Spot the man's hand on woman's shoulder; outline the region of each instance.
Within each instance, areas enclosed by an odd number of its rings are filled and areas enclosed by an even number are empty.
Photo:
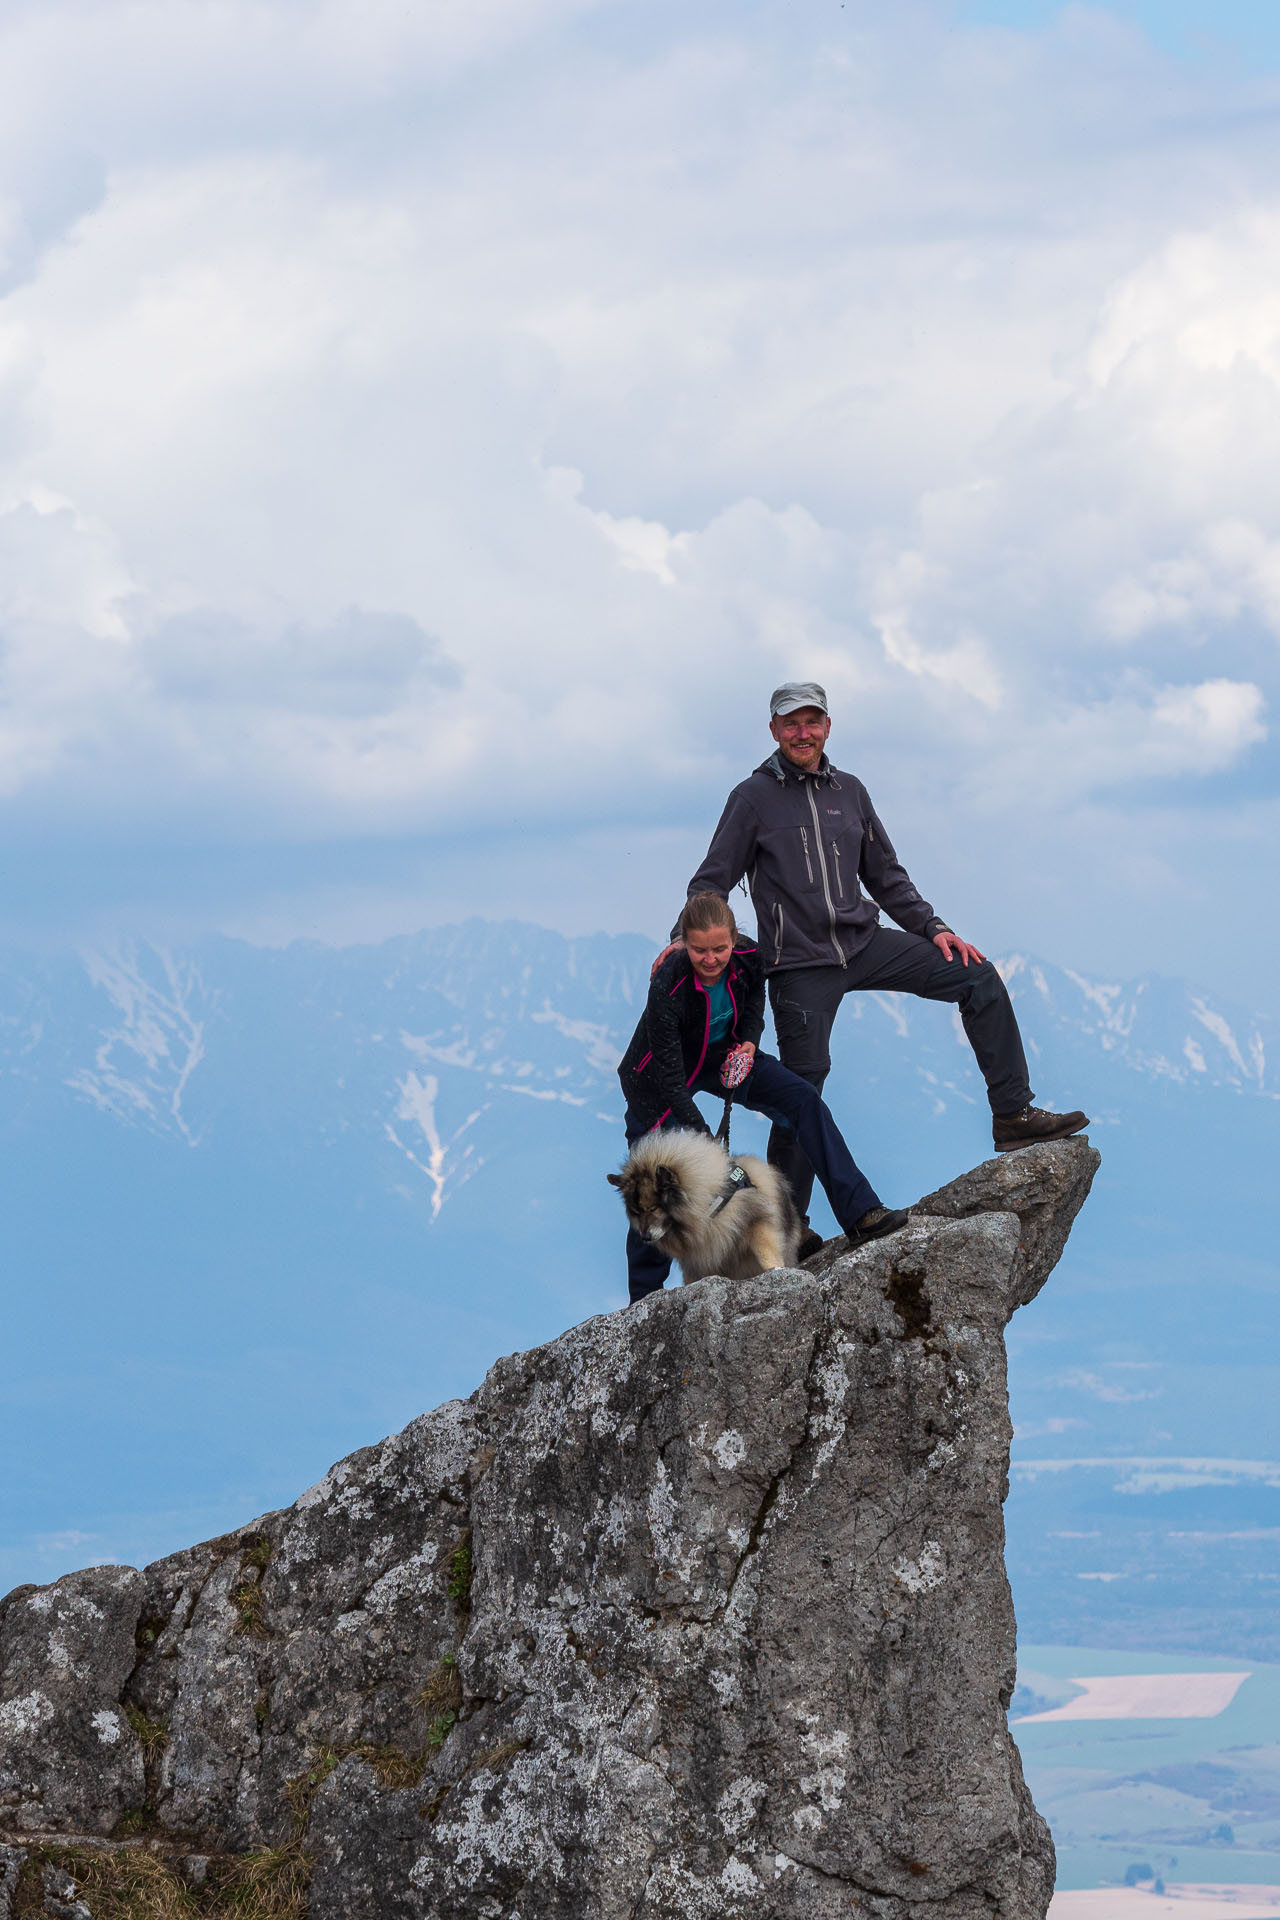
[[[678,939],[669,943],[658,955],[652,964],[650,976],[651,980],[668,956],[684,947],[684,940]]]

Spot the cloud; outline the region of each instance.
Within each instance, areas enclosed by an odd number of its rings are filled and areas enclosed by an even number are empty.
[[[0,24],[0,230],[9,258],[0,319],[0,780],[10,822],[142,839],[179,830],[254,837],[505,834],[550,847],[589,825],[627,850],[707,831],[728,785],[763,751],[762,699],[777,679],[817,672],[837,702],[837,746],[864,771],[923,885],[989,915],[1005,896],[1050,928],[1083,908],[1071,878],[1087,835],[1095,927],[1140,952],[1152,905],[1203,860],[1243,881],[1257,849],[1280,620],[1280,549],[1270,451],[1280,419],[1280,165],[1252,119],[1266,83],[1170,65],[1100,11],[1077,10],[1047,38],[956,26],[941,9],[644,13],[620,0],[507,0],[426,8],[283,0],[174,9],[134,0],[56,1]],[[1199,781],[1236,783],[1225,837],[1189,791]],[[1152,811],[1169,781],[1181,783],[1174,816]]]
[[[1260,723],[1264,702],[1260,689],[1250,684],[1218,679],[1196,685],[1163,689],[1155,698],[1152,714],[1152,733],[1157,749],[1169,752],[1172,771],[1213,772],[1230,766],[1246,748],[1265,739],[1267,729]]]
[[[1075,1368],[1064,1372],[1055,1384],[1079,1391],[1101,1402],[1109,1404],[1132,1404],[1161,1397],[1161,1387],[1128,1386],[1124,1381],[1108,1378],[1085,1369]],[[1129,1363],[1128,1371],[1150,1370],[1134,1363]],[[1112,1372],[1125,1370],[1125,1363],[1113,1363]]]
[[[262,633],[247,623],[206,609],[171,617],[142,639],[140,653],[151,686],[171,701],[334,714],[359,721],[460,685],[461,673],[436,640],[407,615],[350,607],[318,627],[295,623],[276,633]]]

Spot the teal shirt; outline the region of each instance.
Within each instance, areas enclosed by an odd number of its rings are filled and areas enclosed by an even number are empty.
[[[716,1043],[728,1035],[734,1019],[734,1008],[727,984],[728,968],[715,984],[706,988],[710,1005],[710,1017],[709,1040]]]

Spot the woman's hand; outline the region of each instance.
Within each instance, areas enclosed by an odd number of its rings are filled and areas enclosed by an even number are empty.
[[[725,1057],[721,1067],[720,1078],[721,1084],[730,1094],[744,1084],[753,1068],[756,1049],[755,1044],[743,1041],[731,1048]]]

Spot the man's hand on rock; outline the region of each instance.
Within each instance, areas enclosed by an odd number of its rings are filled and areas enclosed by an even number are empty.
[[[944,958],[949,962],[955,957],[959,957],[966,968],[971,959],[980,963],[987,957],[975,947],[949,929],[940,931],[933,936],[933,944],[939,948]]]
[[[682,939],[677,939],[666,946],[659,954],[651,966],[651,979],[668,956],[674,952],[683,949],[684,943]]]

